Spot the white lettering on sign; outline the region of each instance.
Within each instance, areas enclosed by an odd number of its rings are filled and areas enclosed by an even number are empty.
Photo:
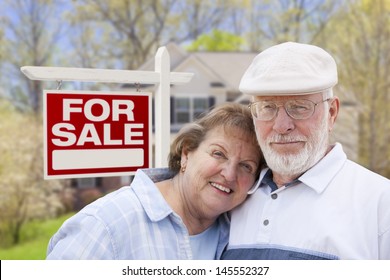
[[[133,139],[136,137],[143,137],[143,131],[133,131],[137,129],[143,129],[144,125],[141,123],[125,123],[123,129],[124,139],[112,139],[111,134],[111,123],[103,123],[103,136],[99,135],[94,123],[85,123],[79,135],[75,133],[76,127],[72,124],[64,122],[53,125],[52,130],[53,135],[61,138],[53,138],[52,143],[60,147],[64,147],[73,145],[82,146],[88,143],[92,143],[97,146],[108,145],[144,145],[144,139]],[[127,121],[134,121],[134,102],[130,100],[113,100],[110,105],[106,100],[94,98],[89,100],[83,104],[83,99],[63,99],[63,121],[70,121],[73,114],[84,114],[85,118],[93,122],[97,122],[108,121],[111,112],[111,121],[119,121],[121,114],[125,116]],[[95,106],[100,109],[92,112]]]
[[[57,123],[59,124],[55,124],[52,128],[52,131],[53,135],[64,138],[67,140],[56,139],[52,139],[52,143],[57,146],[64,147],[73,145],[76,141],[77,139],[75,134],[69,131],[75,130],[75,129],[74,125],[67,123]],[[61,130],[64,128],[66,131]]]
[[[84,114],[88,120],[93,121],[102,121],[106,120],[109,116],[110,112],[110,106],[108,102],[104,100],[100,99],[91,99],[86,102],[84,106],[84,110],[82,110],[81,106],[71,106],[74,105],[83,105],[83,99],[63,99],[63,121],[70,121],[70,113],[80,113],[84,111]],[[112,100],[112,121],[119,121],[119,115],[123,114],[127,116],[127,121],[134,121],[134,115],[133,113],[134,105],[133,101],[129,100]],[[100,116],[96,116],[92,114],[92,109],[94,105],[98,105],[102,108],[102,112]]]
[[[143,124],[125,124],[125,132],[124,130],[125,136],[125,144],[128,145],[141,145],[143,144],[143,140],[133,140],[132,137],[135,136],[139,136],[141,137],[143,135],[141,131],[137,132],[131,130],[134,128],[142,129],[144,127]]]

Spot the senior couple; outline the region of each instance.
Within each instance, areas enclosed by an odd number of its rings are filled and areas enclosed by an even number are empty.
[[[196,121],[185,126],[172,143],[169,158],[169,168],[138,170],[131,185],[113,192],[90,204],[65,222],[49,242],[47,259],[271,259],[275,260],[304,259],[390,259],[390,181],[349,160],[339,143],[331,144],[329,138],[339,112],[340,100],[332,91],[338,80],[336,63],[330,54],[316,46],[291,42],[286,42],[269,48],[257,55],[242,77],[239,88],[245,94],[251,95],[252,101],[249,107],[233,103],[218,106]]]

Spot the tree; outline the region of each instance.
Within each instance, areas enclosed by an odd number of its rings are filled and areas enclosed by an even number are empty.
[[[58,213],[62,208],[59,198],[56,194],[64,189],[61,181],[44,181],[42,177],[43,164],[42,155],[42,129],[41,108],[43,83],[39,81],[31,81],[22,74],[20,67],[25,65],[40,66],[50,65],[53,61],[54,54],[57,49],[57,43],[61,36],[61,26],[62,22],[58,20],[62,12],[63,2],[58,0],[4,0],[2,4],[2,11],[6,11],[1,17],[1,28],[2,43],[0,51],[2,55],[1,68],[2,74],[1,78],[4,86],[0,99],[0,113],[1,117],[0,130],[0,153],[2,157],[0,165],[0,225],[1,245],[6,245],[18,243],[20,239],[20,231],[25,222],[34,219],[51,217]]]
[[[89,67],[97,67],[101,65],[128,69],[134,69],[144,62],[149,55],[156,50],[161,40],[162,35],[165,28],[170,9],[175,0],[158,1],[154,0],[141,1],[123,0],[105,1],[99,0],[83,1],[74,2],[74,11],[67,16],[73,28],[76,28],[81,38],[88,39],[88,43],[84,46],[85,40],[77,41],[77,37],[72,40],[76,47],[76,54],[80,59],[83,64],[87,63]]]
[[[148,0],[144,1],[134,0],[116,0],[112,1],[98,0],[85,0],[74,2],[74,11],[68,15],[69,22],[78,35],[77,39],[72,41],[76,48],[76,55],[78,59],[78,65],[92,67],[103,67],[130,69],[136,69],[146,61],[160,46],[172,41],[179,43],[191,41],[198,37],[199,35],[217,28],[225,20],[230,1],[170,0]]]
[[[20,71],[20,67],[25,65],[40,66],[48,65],[51,61],[57,43],[61,35],[61,23],[58,19],[61,13],[61,1],[49,0],[5,0],[2,4],[2,10],[8,12],[3,15],[2,22],[2,27],[5,32],[4,58],[2,73],[5,73],[2,77],[3,81],[10,81],[7,86],[12,89],[9,97],[17,107],[23,110],[31,110],[36,113],[40,112],[41,107],[42,85],[41,81],[32,81],[26,78]]]
[[[4,59],[4,53],[5,53],[4,49],[5,43],[5,39],[4,30],[2,29],[0,29],[0,65],[1,63]]]
[[[222,51],[239,51],[244,42],[243,38],[242,38],[231,33],[218,30],[214,30],[209,34],[202,34],[186,48],[190,51],[217,51],[215,52]]]
[[[249,49],[253,51],[257,51],[269,45],[288,41],[292,41],[306,43],[310,43],[314,42],[316,38],[322,31],[330,19],[340,6],[339,1],[303,0],[288,0],[268,1],[251,1],[248,11],[249,24],[247,28],[247,39],[249,43]]]
[[[58,180],[44,181],[42,177],[42,122],[32,113],[28,114],[19,112],[4,99],[0,99],[0,152],[2,159],[0,165],[0,245],[5,246],[12,244],[17,244],[20,240],[20,233],[23,225],[28,221],[35,219],[41,219],[49,217],[54,217],[63,210],[62,206],[58,193],[64,189]]]
[[[328,46],[338,58],[340,83],[343,87],[343,91],[350,92],[355,95],[357,101],[359,114],[359,123],[355,124],[359,130],[359,162],[372,170],[390,178],[390,54],[390,1],[381,0],[348,1],[348,10],[341,12],[330,25],[328,31],[324,35],[329,44]]]

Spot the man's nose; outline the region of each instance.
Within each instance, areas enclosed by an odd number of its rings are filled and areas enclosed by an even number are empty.
[[[280,106],[274,119],[274,124],[273,128],[277,133],[281,134],[285,134],[293,130],[294,128],[294,122],[293,118],[289,116],[286,110],[283,106]]]

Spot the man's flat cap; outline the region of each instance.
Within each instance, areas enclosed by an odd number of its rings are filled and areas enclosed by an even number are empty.
[[[321,48],[313,45],[304,44],[292,42],[287,42],[267,48],[256,56],[244,74],[239,85],[239,90],[246,94],[258,96],[274,96],[297,95],[303,95],[317,93],[331,88],[337,84],[338,80],[336,62],[330,54]]]

